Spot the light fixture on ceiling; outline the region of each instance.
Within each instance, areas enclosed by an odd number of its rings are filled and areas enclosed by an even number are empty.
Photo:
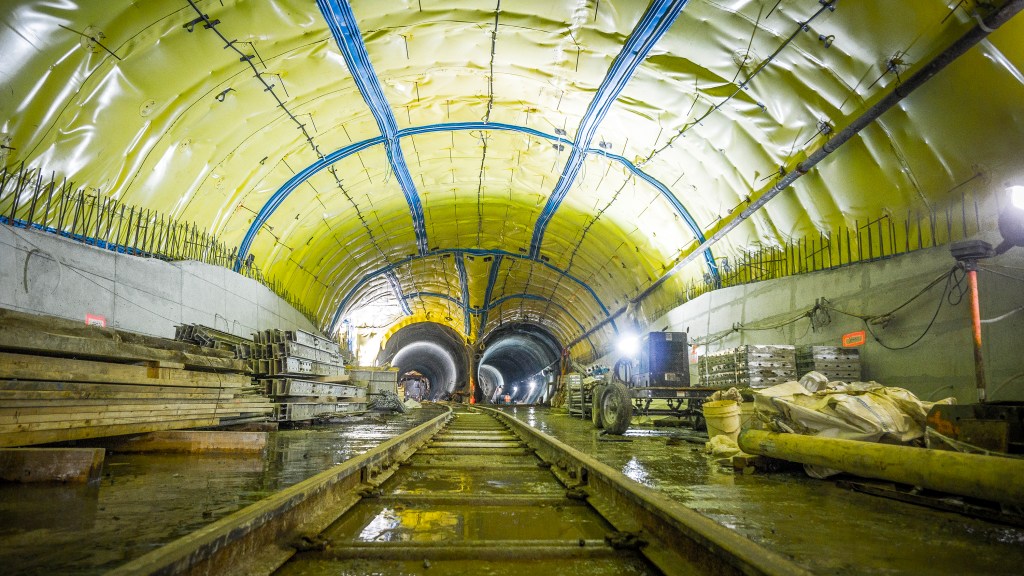
[[[1024,186],[1018,185],[1014,185],[1007,188],[1007,192],[1010,198],[1011,204],[1016,208],[1024,210]]]

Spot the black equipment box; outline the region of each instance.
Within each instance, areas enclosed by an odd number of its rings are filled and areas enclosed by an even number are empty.
[[[635,383],[636,387],[686,387],[690,386],[687,334],[683,332],[649,332],[642,337]]]

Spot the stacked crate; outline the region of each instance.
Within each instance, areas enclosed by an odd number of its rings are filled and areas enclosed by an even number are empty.
[[[699,385],[704,387],[721,388],[737,387],[764,388],[797,379],[796,351],[793,345],[745,345],[702,356],[698,361]]]
[[[797,350],[796,356],[798,376],[802,376],[812,371],[820,372],[830,381],[853,382],[861,380],[861,366],[858,348],[848,348],[829,346],[800,346]]]
[[[342,361],[339,346],[336,342],[301,330],[285,331],[273,329],[254,333],[254,343],[250,363],[255,374],[269,376],[329,377],[346,375]]]
[[[565,405],[571,415],[582,415],[587,407],[584,395],[583,374],[573,372],[559,376],[559,389],[563,390],[565,394]]]
[[[389,392],[397,396],[398,392],[398,370],[395,368],[388,368],[359,366],[349,368],[350,381],[354,384],[365,388],[370,395],[379,395],[385,392]]]
[[[194,344],[201,347],[227,351],[233,353],[235,358],[245,360],[250,359],[253,341],[250,339],[238,336],[199,324],[184,324],[175,326],[175,340]]]
[[[335,415],[362,413],[366,411],[366,388],[351,384],[344,368],[339,347],[336,342],[301,330],[285,331],[273,329],[254,334],[251,363],[253,371],[268,395],[273,397],[275,404],[275,418],[279,421],[302,421]]]

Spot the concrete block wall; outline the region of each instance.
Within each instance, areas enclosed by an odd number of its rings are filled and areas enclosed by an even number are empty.
[[[647,331],[688,331],[690,340],[717,336],[729,331],[735,323],[766,326],[787,321],[812,307],[818,297],[826,297],[836,308],[865,316],[889,311],[914,296],[932,280],[949,271],[955,263],[947,247],[938,247],[880,261],[713,291],[681,305],[649,324]],[[977,402],[969,303],[967,294],[957,306],[945,301],[929,331],[920,342],[903,350],[888,350],[868,333],[867,342],[861,349],[863,379],[909,389],[923,399],[937,399],[954,395],[961,404]],[[989,399],[1024,401],[1024,248],[1016,248],[1005,254],[983,262],[979,275],[981,317],[983,321],[983,346]],[[745,344],[785,344],[840,345],[843,334],[864,329],[864,321],[832,311],[828,324],[815,331],[807,317],[780,328],[734,332],[696,351],[701,354]],[[944,281],[892,316],[887,324],[872,327],[883,344],[896,348],[910,344],[923,333],[934,316],[945,285]],[[611,366],[617,358],[615,354],[602,358],[599,363]],[[691,377],[696,380],[695,366]]]
[[[46,314],[84,322],[86,314],[105,316],[108,326],[161,337],[173,337],[175,324],[199,323],[245,337],[256,331],[266,329],[300,329],[320,334],[304,316],[262,284],[224,268],[195,261],[168,262],[116,253],[65,239],[52,234],[0,225],[0,306],[26,312]]]

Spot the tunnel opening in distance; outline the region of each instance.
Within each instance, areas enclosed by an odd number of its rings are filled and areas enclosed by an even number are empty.
[[[483,351],[478,360],[476,374],[477,382],[476,401],[485,403],[502,404],[506,402],[528,404],[544,401],[548,380],[556,375],[562,347],[555,337],[544,328],[530,324],[514,324],[494,330],[484,341],[482,347]]]
[[[403,327],[390,337],[377,357],[377,366],[389,365],[398,369],[400,379],[411,372],[417,372],[428,380],[430,387],[422,399],[429,400],[447,400],[453,392],[468,391],[470,357],[468,348],[458,333],[449,327],[434,322],[421,322]]]

